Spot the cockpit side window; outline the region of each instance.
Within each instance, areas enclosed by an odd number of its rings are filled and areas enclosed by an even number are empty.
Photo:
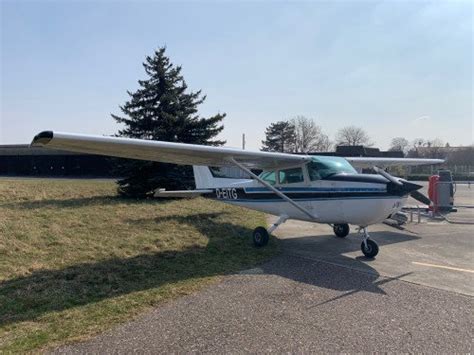
[[[304,177],[302,168],[293,168],[291,169],[280,170],[279,173],[279,180],[280,184],[288,184],[304,182]]]
[[[275,171],[265,171],[260,174],[260,178],[265,181],[271,185],[275,185],[276,183],[276,175]]]

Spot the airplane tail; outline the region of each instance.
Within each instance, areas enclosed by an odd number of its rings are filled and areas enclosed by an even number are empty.
[[[193,164],[193,169],[196,188],[197,189],[213,187],[213,180],[214,178],[208,166],[194,166]]]
[[[193,165],[193,169],[195,181],[196,189],[205,189],[223,187],[227,187],[231,184],[248,181],[248,177],[242,176],[242,174],[237,174],[241,176],[234,176],[235,172],[231,176],[227,176],[220,174],[217,176],[211,172],[211,169],[207,166],[197,166]]]

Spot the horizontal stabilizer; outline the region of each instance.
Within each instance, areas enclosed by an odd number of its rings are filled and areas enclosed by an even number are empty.
[[[163,189],[158,189],[160,190],[155,191],[154,197],[161,197],[168,198],[166,197],[188,198],[194,198],[199,196],[203,194],[211,193],[214,191],[209,189],[195,190],[185,190],[167,191]]]

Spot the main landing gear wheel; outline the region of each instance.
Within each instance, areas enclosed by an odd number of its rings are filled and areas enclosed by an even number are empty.
[[[361,242],[361,250],[363,253],[367,258],[373,258],[378,254],[379,250],[379,248],[376,242],[370,239],[367,239]]]
[[[268,244],[269,238],[269,234],[265,227],[258,227],[254,230],[253,235],[253,241],[255,246],[258,247],[262,247]]]
[[[342,238],[346,237],[349,234],[350,228],[348,224],[336,224],[333,226],[333,230],[336,236]]]

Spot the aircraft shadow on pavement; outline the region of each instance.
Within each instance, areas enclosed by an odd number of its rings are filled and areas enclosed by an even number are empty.
[[[302,256],[308,256],[312,258],[328,260],[353,262],[355,260],[344,255],[356,251],[360,252],[360,255],[354,259],[369,263],[373,260],[362,255],[361,248],[362,239],[356,231],[344,238],[340,238],[336,237],[332,234],[328,235],[316,235],[296,237],[294,238],[282,239],[281,242],[285,250],[292,251]],[[420,237],[409,232],[401,232],[395,231],[379,231],[370,233],[370,237],[382,248],[388,245],[420,239]]]
[[[235,264],[223,262],[223,258],[215,258],[216,253],[224,253],[226,259],[242,257],[242,253],[235,255],[230,253],[237,246],[251,248],[251,229],[217,220],[221,213],[204,213],[185,217],[181,216],[173,216],[156,219],[132,220],[128,222],[140,225],[166,219],[194,226],[209,238],[206,247],[192,246],[182,251],[168,251],[152,253],[145,253],[129,258],[114,258],[88,263],[81,263],[61,269],[45,269],[32,272],[30,275],[18,277],[0,282],[0,326],[25,321],[30,321],[49,313],[85,305],[106,299],[138,291],[155,288],[187,279],[229,274],[235,272]],[[365,282],[343,278],[343,273],[334,272],[329,278],[319,262],[311,261],[314,265],[308,268],[308,262],[300,262],[295,257],[290,265],[277,257],[261,266],[266,274],[274,274],[300,282],[304,282],[321,287],[344,291],[362,291],[383,293],[376,283],[379,274],[368,265],[364,264],[369,273]],[[231,229],[243,239],[235,238],[231,243],[225,236],[225,232]],[[335,252],[340,254],[349,251],[351,244],[345,245],[342,242]],[[232,248],[226,249],[228,245],[233,243]]]
[[[369,264],[374,260],[361,255],[354,258],[344,254],[355,252],[361,253],[360,246],[363,239],[354,232],[345,238],[338,238],[333,235],[321,235],[294,237],[280,241],[285,254],[291,257],[287,259],[275,259],[262,266],[263,273],[273,274],[300,282],[323,288],[337,290],[345,293],[330,300],[313,306],[317,306],[362,291],[382,294],[386,294],[380,286],[384,284],[411,274],[409,273],[388,278],[380,278],[380,274]],[[371,238],[377,241],[381,248],[391,244],[411,241],[421,238],[415,235],[393,231],[380,231],[371,233]]]

